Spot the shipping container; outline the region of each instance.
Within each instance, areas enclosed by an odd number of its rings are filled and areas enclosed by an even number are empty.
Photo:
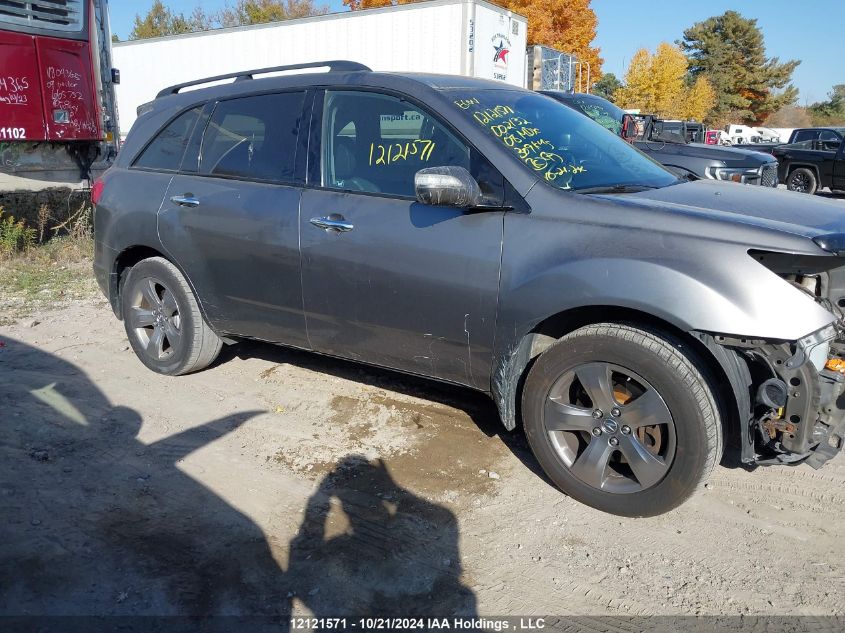
[[[136,107],[155,98],[158,91],[166,86],[232,72],[322,60],[345,59],[362,63],[377,71],[426,72],[464,75],[498,80],[521,87],[525,87],[527,22],[524,17],[482,0],[433,0],[390,7],[339,13],[293,20],[118,43],[113,46],[115,64],[121,71],[122,82],[117,91],[122,135],[126,134],[136,118]]]

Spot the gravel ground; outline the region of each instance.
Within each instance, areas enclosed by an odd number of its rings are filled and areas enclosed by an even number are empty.
[[[845,458],[838,457],[819,472],[804,466],[744,470],[719,467],[703,492],[669,515],[648,519],[621,519],[586,508],[557,491],[541,476],[521,434],[502,431],[491,402],[472,392],[259,343],[232,345],[211,369],[183,378],[165,378],[147,371],[128,349],[123,330],[103,301],[92,297],[0,327],[0,614],[104,615],[389,613],[606,615],[621,619],[659,614],[842,615],[845,575],[841,549],[845,512]]]
[[[720,466],[703,492],[670,514],[650,519],[624,519],[597,512],[566,497],[544,479],[520,431],[504,432],[492,403],[479,393],[254,342],[227,347],[211,369],[183,378],[165,378],[146,370],[130,351],[122,327],[90,285],[76,284],[78,292],[45,293],[44,300],[0,295],[0,615],[270,615],[411,614],[603,616],[569,630],[636,631],[656,628],[655,615],[744,616],[727,622],[761,630],[783,630],[758,616],[845,616],[845,565],[841,553],[845,513],[845,458],[839,456],[818,472],[804,466],[747,470]],[[843,619],[816,621],[812,630],[841,630]]]

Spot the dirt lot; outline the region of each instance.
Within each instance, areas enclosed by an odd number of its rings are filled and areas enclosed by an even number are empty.
[[[620,519],[591,510],[567,498],[543,480],[520,432],[503,432],[491,403],[476,393],[254,342],[229,347],[211,369],[183,378],[164,378],[147,371],[129,350],[122,326],[91,288],[86,295],[9,319],[0,329],[0,614],[266,614],[417,613],[501,615],[608,615],[619,619],[611,630],[625,630],[626,617],[668,614],[842,615],[845,590],[842,531],[845,526],[845,457],[838,457],[820,472],[805,467],[744,470],[719,467],[705,491],[671,514],[651,519]]]

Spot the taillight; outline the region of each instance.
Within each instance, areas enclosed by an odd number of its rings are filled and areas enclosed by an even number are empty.
[[[104,183],[102,179],[97,179],[92,186],[91,191],[91,201],[93,205],[97,205],[102,195],[104,188]]]

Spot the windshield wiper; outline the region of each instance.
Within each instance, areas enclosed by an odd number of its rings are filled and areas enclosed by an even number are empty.
[[[651,189],[657,189],[657,186],[641,185],[634,185],[616,184],[618,185],[588,187],[586,188],[573,190],[577,193],[584,194],[595,194],[608,193],[612,194],[623,193],[635,193]]]

